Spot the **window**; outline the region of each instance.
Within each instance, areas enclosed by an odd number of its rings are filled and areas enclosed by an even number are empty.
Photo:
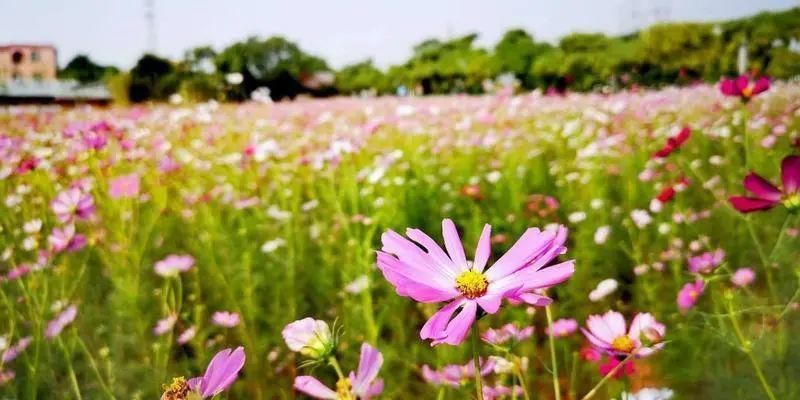
[[[38,72],[33,74],[33,79],[38,82],[42,81],[43,80],[43,76],[42,73],[38,73]]]
[[[17,50],[12,55],[12,62],[15,64],[17,64],[21,63],[24,57],[23,53],[21,51]]]
[[[30,56],[32,62],[38,62],[40,59],[40,55],[38,51],[36,50],[32,50]]]

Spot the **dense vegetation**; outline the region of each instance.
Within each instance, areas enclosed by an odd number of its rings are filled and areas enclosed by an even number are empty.
[[[136,102],[148,100],[166,100],[175,92],[190,100],[240,100],[249,98],[252,91],[260,87],[269,87],[272,99],[291,98],[301,94],[319,95],[372,93],[395,94],[400,86],[420,94],[481,93],[491,89],[487,83],[501,76],[507,79],[513,76],[522,89],[545,89],[583,91],[639,86],[657,86],[667,84],[688,84],[701,80],[712,83],[722,76],[736,74],[739,47],[746,42],[752,72],[782,79],[800,74],[800,7],[781,12],[759,14],[748,18],[718,23],[669,23],[659,24],[629,35],[613,37],[598,33],[575,33],[564,37],[555,44],[540,42],[523,29],[510,29],[491,50],[475,46],[476,34],[444,40],[430,39],[415,46],[410,60],[383,71],[367,60],[348,65],[335,72],[335,80],[320,83],[314,80],[315,74],[333,71],[325,60],[306,53],[296,44],[282,37],[263,39],[252,37],[219,51],[206,47],[191,49],[177,63],[146,54],[129,73],[110,78],[110,84],[117,97]],[[78,64],[70,63],[64,73],[84,81],[95,80],[103,76],[104,69],[81,58]],[[232,81],[225,78],[230,74],[241,74]],[[78,67],[89,69],[91,73],[75,71]]]

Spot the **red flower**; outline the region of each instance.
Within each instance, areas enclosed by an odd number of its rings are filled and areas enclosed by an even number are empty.
[[[744,179],[743,187],[756,197],[732,196],[728,199],[733,207],[743,213],[767,210],[781,204],[793,212],[800,209],[800,156],[788,156],[782,160],[781,172],[783,191],[764,178],[752,172]]]
[[[634,374],[635,370],[634,365],[632,361],[628,361],[624,366],[615,372],[612,378],[619,379],[624,376],[630,376]],[[609,357],[607,362],[599,366],[599,370],[600,374],[604,376],[610,373],[621,361],[614,357]]]
[[[665,158],[678,149],[688,140],[691,134],[691,129],[686,125],[676,136],[668,138],[667,143],[658,151],[654,155],[655,158]]]
[[[661,191],[657,197],[658,200],[662,203],[666,203],[673,199],[675,196],[676,192],[674,188],[672,187],[666,187]]]

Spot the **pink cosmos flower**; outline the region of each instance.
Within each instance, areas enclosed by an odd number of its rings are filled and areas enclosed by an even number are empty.
[[[708,274],[721,264],[724,261],[725,253],[722,249],[718,249],[712,252],[708,252],[688,258],[688,267],[689,271],[695,273]]]
[[[790,211],[800,210],[800,156],[787,156],[781,161],[781,176],[784,190],[779,189],[766,179],[752,172],[744,178],[744,188],[756,197],[734,196],[729,197],[729,201],[734,208],[743,213],[768,210],[778,205],[782,204]]]
[[[91,195],[87,193],[83,193],[79,188],[69,188],[59,193],[51,204],[51,208],[60,222],[65,223],[71,222],[74,218],[83,219],[89,219],[96,209]]]
[[[139,195],[140,189],[140,178],[138,174],[134,173],[126,175],[118,176],[111,181],[109,187],[109,196],[114,199],[127,198],[134,198]]]
[[[753,269],[749,268],[740,268],[734,272],[731,278],[731,282],[735,285],[740,287],[744,287],[750,285],[754,280],[756,275]]]
[[[238,313],[225,311],[219,311],[212,314],[212,322],[217,325],[226,328],[230,328],[234,327],[238,325],[240,321],[240,317]]]
[[[498,345],[503,344],[511,340],[518,342],[529,338],[534,332],[534,326],[529,326],[520,328],[513,324],[509,323],[498,329],[487,329],[481,336],[482,340],[491,344]]]
[[[154,264],[154,269],[157,274],[164,277],[176,277],[180,272],[185,272],[192,268],[196,260],[191,255],[176,255],[172,254]]]
[[[215,396],[227,389],[233,384],[237,377],[239,372],[244,366],[246,358],[243,347],[239,346],[235,350],[229,349],[223,349],[214,356],[210,362],[203,376],[190,379],[187,382],[189,388],[199,394],[203,399]]]
[[[694,282],[685,284],[679,292],[677,298],[677,302],[678,306],[682,311],[686,311],[694,307],[697,301],[704,291],[705,283],[699,279]]]
[[[63,251],[72,252],[78,251],[86,245],[87,241],[85,236],[81,234],[76,234],[74,225],[70,224],[60,228],[54,228],[48,239],[51,249],[55,253],[59,253]]]
[[[559,319],[554,321],[552,325],[552,331],[554,337],[565,337],[570,335],[577,331],[578,327],[578,322],[574,319]],[[549,328],[547,330],[548,335],[550,333]]]
[[[449,302],[426,322],[420,333],[421,339],[431,339],[434,346],[443,343],[458,345],[464,340],[476,317],[479,308],[492,315],[498,311],[503,299],[539,306],[551,304],[551,299],[533,292],[566,281],[574,272],[574,260],[547,266],[555,258],[566,252],[565,242],[568,231],[562,225],[553,230],[528,229],[512,247],[489,268],[485,270],[491,251],[490,245],[491,227],[486,224],[481,235],[473,262],[468,264],[455,224],[446,218],[442,223],[446,252],[430,237],[418,229],[408,229],[406,233],[410,241],[390,229],[382,235],[383,250],[378,251],[377,264],[386,279],[395,287],[397,294],[425,303]]]
[[[17,343],[11,346],[4,352],[0,358],[2,360],[2,364],[6,364],[9,363],[18,357],[30,344],[33,339],[29,336],[19,339]]]
[[[439,370],[433,370],[427,365],[421,366],[421,373],[423,378],[427,383],[438,386],[443,385],[458,387],[474,378],[474,362],[470,361],[465,364],[461,365],[454,364],[448,365]],[[492,358],[487,360],[479,359],[480,371],[480,376],[486,376],[493,373],[496,363]]]
[[[736,78],[727,78],[722,80],[720,84],[720,90],[725,96],[739,97],[745,101],[749,100],[750,98],[763,92],[770,88],[770,80],[764,77],[761,77],[754,81],[751,81],[750,77],[746,75],[742,75]]]
[[[58,336],[63,330],[66,327],[74,321],[76,317],[77,313],[77,307],[74,305],[70,305],[62,311],[52,320],[48,324],[45,331],[45,338],[52,338]]]
[[[482,392],[484,400],[493,400],[512,395],[513,394],[517,396],[522,396],[523,392],[522,387],[516,385],[511,388],[504,386],[500,385],[492,386],[486,385],[482,385]]]
[[[193,326],[188,328],[184,331],[176,338],[176,342],[181,345],[183,345],[187,343],[193,339],[195,337],[196,333],[196,327]]]
[[[663,345],[662,340],[665,334],[666,329],[664,325],[660,323],[649,313],[639,313],[633,319],[628,330],[626,332],[626,323],[622,314],[614,311],[609,311],[602,315],[590,315],[586,322],[588,329],[581,328],[582,332],[593,346],[599,350],[611,355],[626,355],[633,354],[638,357],[646,357],[661,349]]]
[[[368,400],[380,394],[383,390],[383,379],[376,379],[383,362],[383,356],[378,350],[364,342],[361,347],[361,352],[358,370],[349,374],[347,378],[342,379],[337,382],[335,391],[329,388],[312,376],[299,376],[295,378],[294,385],[295,389],[314,398],[335,400],[344,398],[351,399]]]
[[[154,335],[159,336],[163,335],[168,332],[172,330],[177,320],[177,316],[174,314],[170,315],[157,321],[156,325],[153,330]]]

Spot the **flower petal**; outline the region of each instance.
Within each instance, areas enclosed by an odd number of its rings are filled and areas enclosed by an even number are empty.
[[[774,201],[780,201],[782,195],[781,191],[770,182],[755,173],[751,173],[745,177],[743,185],[745,189],[756,195],[757,198]]]
[[[476,317],[477,307],[477,303],[474,301],[466,301],[461,310],[448,324],[443,337],[433,340],[431,345],[437,345],[443,343],[454,345],[458,345],[462,343],[466,337]]]
[[[320,399],[333,400],[337,399],[337,393],[324,385],[317,379],[311,376],[299,376],[295,378],[294,385],[295,389],[312,397]]]
[[[483,272],[491,254],[491,225],[485,223],[481,236],[480,236],[476,250],[472,268],[479,272]]]
[[[756,198],[737,196],[731,196],[728,200],[735,209],[743,213],[766,210],[770,209],[779,204],[777,201],[767,200]]]
[[[797,193],[800,189],[800,156],[789,156],[783,159],[781,168],[782,172],[782,180],[785,193]]]
[[[366,394],[371,384],[376,378],[384,360],[382,354],[376,349],[367,343],[363,343],[361,347],[360,362],[359,360],[358,370],[355,376],[355,380],[351,382],[354,393],[364,399],[364,394]]]
[[[458,271],[462,272],[467,270],[467,262],[462,243],[454,223],[449,219],[444,219],[442,222],[442,232],[444,239],[446,248],[449,255]]]
[[[547,249],[549,244],[555,237],[555,233],[551,231],[545,231],[543,232],[536,228],[529,228],[506,253],[502,256],[486,271],[485,276],[490,282],[498,280],[511,274],[524,267],[528,264],[537,256]]]

